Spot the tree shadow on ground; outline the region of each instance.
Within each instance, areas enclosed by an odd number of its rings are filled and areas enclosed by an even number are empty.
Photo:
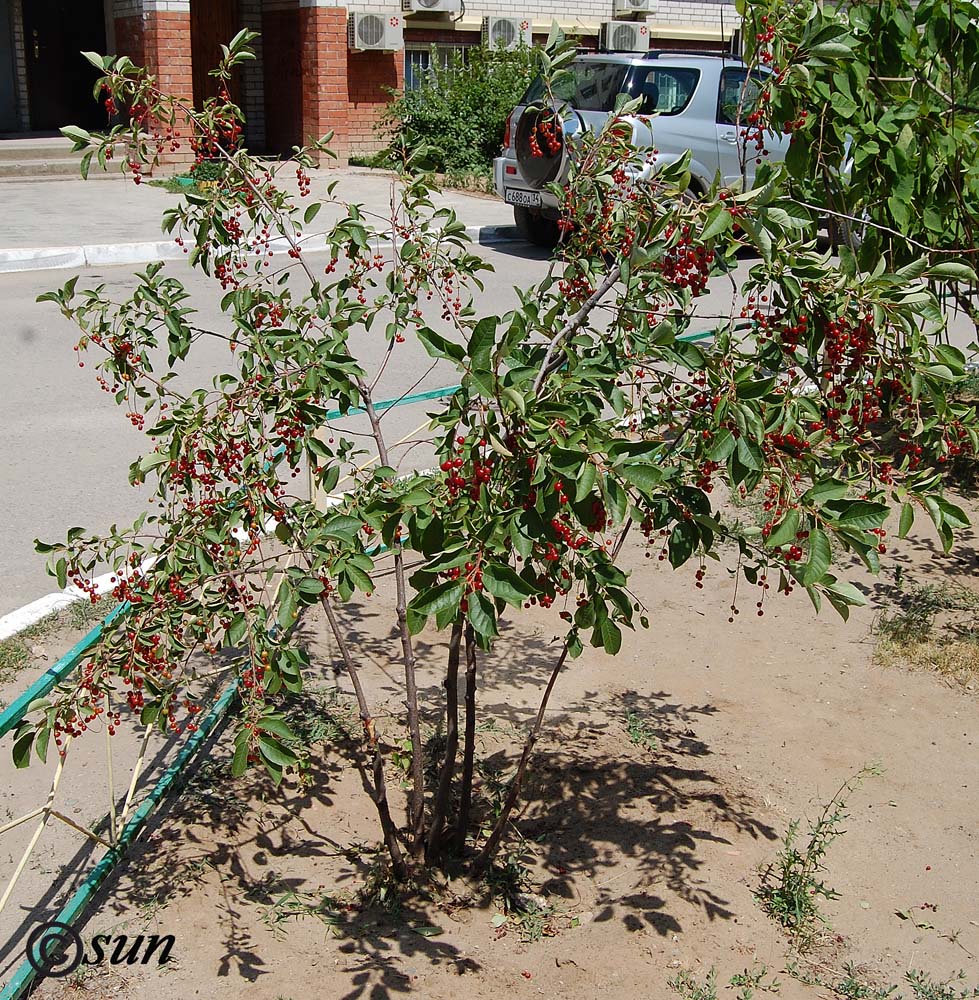
[[[348,699],[308,692],[294,700],[304,718],[335,712],[337,725],[310,754],[304,782],[288,779],[277,788],[254,772],[240,779],[230,778],[231,739],[222,736],[168,813],[158,815],[124,870],[110,883],[103,908],[123,921],[138,911],[153,912],[218,881],[222,957],[214,973],[254,982],[272,972],[258,928],[283,915],[281,900],[293,901],[288,919],[340,914],[330,929],[344,940],[338,949],[357,958],[348,968],[353,988],[344,998],[386,998],[414,990],[404,961],[455,966],[460,975],[478,967],[452,944],[410,929],[430,922],[441,901],[434,890],[406,898],[397,917],[378,909],[364,892],[384,866],[371,804],[356,788],[366,780],[356,712]],[[718,711],[712,705],[684,706],[664,691],[650,693],[586,691],[549,711],[507,847],[538,869],[540,890],[562,906],[588,905],[596,921],[620,920],[625,928],[668,935],[683,930],[685,912],[695,909],[714,921],[733,918],[732,904],[708,885],[705,849],[743,837],[775,839],[775,831],[757,819],[750,799],[723,786],[706,763],[713,750],[696,732],[697,721]],[[481,658],[478,694],[481,717],[496,722],[480,731],[480,770],[475,792],[483,821],[492,818],[492,799],[511,772],[535,707],[517,705],[514,691],[538,694],[560,651],[547,633],[507,627],[494,653]],[[400,740],[403,707],[390,704],[400,699],[397,637],[385,630],[389,610],[377,603],[344,611],[344,628],[367,679],[390,715],[382,720],[388,747]],[[426,635],[417,640],[427,727],[438,731],[444,695],[439,686],[444,648]],[[302,637],[316,652],[315,683],[333,686],[343,672],[318,620],[312,617],[301,625]],[[469,906],[493,903],[489,887],[470,884]],[[403,801],[393,769],[388,779],[396,821],[403,815]],[[643,721],[643,745],[631,742],[625,721],[631,716]]]

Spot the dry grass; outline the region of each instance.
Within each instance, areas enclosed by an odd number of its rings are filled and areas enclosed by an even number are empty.
[[[104,619],[116,604],[112,601],[102,601],[93,605],[89,600],[80,600],[52,613],[20,632],[0,642],[0,683],[5,683],[15,678],[18,672],[40,657],[46,657],[53,662],[67,651],[67,645],[60,641],[64,633],[81,629],[89,630]],[[43,652],[38,651],[43,643]]]
[[[875,654],[875,661],[884,666],[897,666],[936,673],[950,683],[970,691],[979,691],[979,622],[976,615],[979,610],[979,596],[962,585],[943,584],[911,585],[900,592],[893,611],[881,613],[874,627],[879,639]]]

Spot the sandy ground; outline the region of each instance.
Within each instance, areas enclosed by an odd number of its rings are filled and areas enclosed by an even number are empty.
[[[396,912],[360,904],[357,895],[372,878],[373,810],[340,746],[327,746],[312,759],[308,788],[286,783],[277,791],[253,777],[229,779],[227,737],[215,744],[189,791],[153,824],[126,869],[103,890],[82,934],[174,934],[170,964],[88,969],[82,977],[42,986],[43,997],[299,998],[486,997],[665,997],[669,980],[685,969],[701,980],[716,966],[719,996],[736,997],[730,976],[765,964],[787,1000],[828,995],[787,975],[789,944],[753,899],[760,867],[773,859],[790,820],[815,816],[843,782],[868,763],[884,768],[850,797],[846,832],[830,850],[828,880],[841,896],[824,907],[831,926],[809,970],[826,976],[851,960],[869,983],[898,983],[909,967],[943,978],[960,969],[979,981],[979,799],[979,699],[931,674],[874,665],[871,628],[877,608],[891,601],[892,571],[875,580],[852,574],[871,600],[844,625],[831,610],[817,618],[804,594],[765,598],[764,617],[756,616],[757,592],[741,583],[736,624],[727,624],[734,583],[722,567],[712,568],[705,590],[694,589],[693,567],[675,573],[634,545],[625,549],[635,593],[649,608],[652,630],[628,635],[617,658],[590,650],[568,667],[558,684],[509,849],[528,870],[529,887],[552,911],[540,933],[501,919],[502,905],[482,886],[455,879],[437,898],[407,900]],[[480,733],[483,757],[497,769],[511,761],[555,655],[556,620],[535,609],[515,618],[492,656],[480,665],[479,705],[497,725]],[[389,631],[391,597],[381,592],[346,614],[347,627],[360,653],[372,698],[398,713],[397,647]],[[918,582],[949,577],[975,585],[978,556],[974,537],[945,558],[923,527],[891,560]],[[317,671],[313,686],[348,693],[320,621],[312,614],[304,624]],[[419,640],[425,698],[437,713],[440,657],[433,633]],[[657,738],[654,746],[634,745],[625,730],[630,712]],[[340,905],[338,922],[326,922],[310,911],[326,895]],[[912,908],[918,925],[897,915]]]

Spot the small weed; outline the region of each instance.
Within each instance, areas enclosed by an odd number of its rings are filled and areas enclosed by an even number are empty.
[[[500,904],[506,913],[520,910],[522,898],[530,888],[530,871],[523,863],[519,854],[515,852],[509,852],[491,864],[483,876],[483,881],[490,893],[493,900]]]
[[[689,970],[682,970],[672,979],[666,984],[684,1000],[717,1000],[716,983],[716,969],[711,968],[703,985],[699,984]]]
[[[553,907],[543,904],[532,898],[525,898],[521,902],[521,909],[512,911],[509,915],[509,921],[517,927],[520,941],[526,944],[537,943],[545,937],[556,936],[557,931],[552,921],[554,914]]]
[[[769,982],[764,981],[769,971],[766,965],[757,966],[753,965],[751,969],[747,969],[731,977],[729,981],[729,987],[738,989],[737,1000],[752,1000],[756,992],[779,993],[781,982],[773,977]]]
[[[290,921],[301,920],[312,917],[320,921],[324,926],[328,934],[337,933],[344,921],[341,911],[342,905],[334,897],[288,889],[271,901],[262,911],[261,920],[277,939],[285,939],[288,934],[286,926]]]
[[[626,717],[625,726],[628,737],[632,744],[645,750],[655,750],[659,748],[660,743],[651,726],[642,716],[635,712],[629,712]]]
[[[358,894],[361,901],[365,906],[379,908],[391,916],[398,917],[402,912],[404,896],[412,889],[411,883],[399,882],[392,873],[389,860],[385,854],[378,852],[368,868],[364,884]]]
[[[878,767],[869,765],[847,780],[825,806],[815,823],[810,823],[807,841],[803,847],[797,847],[801,820],[790,823],[777,859],[760,871],[761,883],[755,895],[766,914],[782,926],[790,935],[797,950],[804,953],[814,942],[820,927],[828,924],[819,908],[818,901],[838,899],[840,895],[823,881],[822,876],[826,871],[825,858],[831,844],[845,832],[841,826],[848,817],[846,800],[867,777],[882,773]]]
[[[167,177],[148,181],[149,186],[160,188],[171,194],[181,195],[192,194],[199,195],[204,193],[195,183],[189,184],[184,183],[176,177]]]
[[[936,980],[929,974],[923,971],[911,969],[905,974],[905,981],[911,989],[913,1000],[971,1000],[979,997],[979,986],[973,987],[965,986],[966,977],[964,970],[944,980]]]
[[[901,992],[901,987],[894,985],[879,986],[869,983],[851,963],[847,963],[837,978],[828,979],[816,974],[802,973],[794,963],[787,965],[787,972],[795,979],[805,985],[819,987],[840,1000],[974,1000],[979,997],[979,987],[972,988],[964,985],[966,977],[963,971],[945,979],[936,979],[922,970],[911,969],[904,975],[904,983],[910,989],[910,993]]]
[[[881,614],[875,625],[875,631],[884,639],[900,644],[919,643],[930,639],[939,614],[955,612],[967,613],[971,617],[979,608],[979,595],[960,585],[943,583],[924,585],[910,585],[906,590],[901,586],[902,599],[900,608],[892,614]]]

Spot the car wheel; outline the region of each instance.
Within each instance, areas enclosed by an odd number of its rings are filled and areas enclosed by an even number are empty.
[[[522,206],[514,206],[514,217],[517,228],[525,239],[538,246],[552,248],[558,244],[560,237],[560,232],[557,222]]]

